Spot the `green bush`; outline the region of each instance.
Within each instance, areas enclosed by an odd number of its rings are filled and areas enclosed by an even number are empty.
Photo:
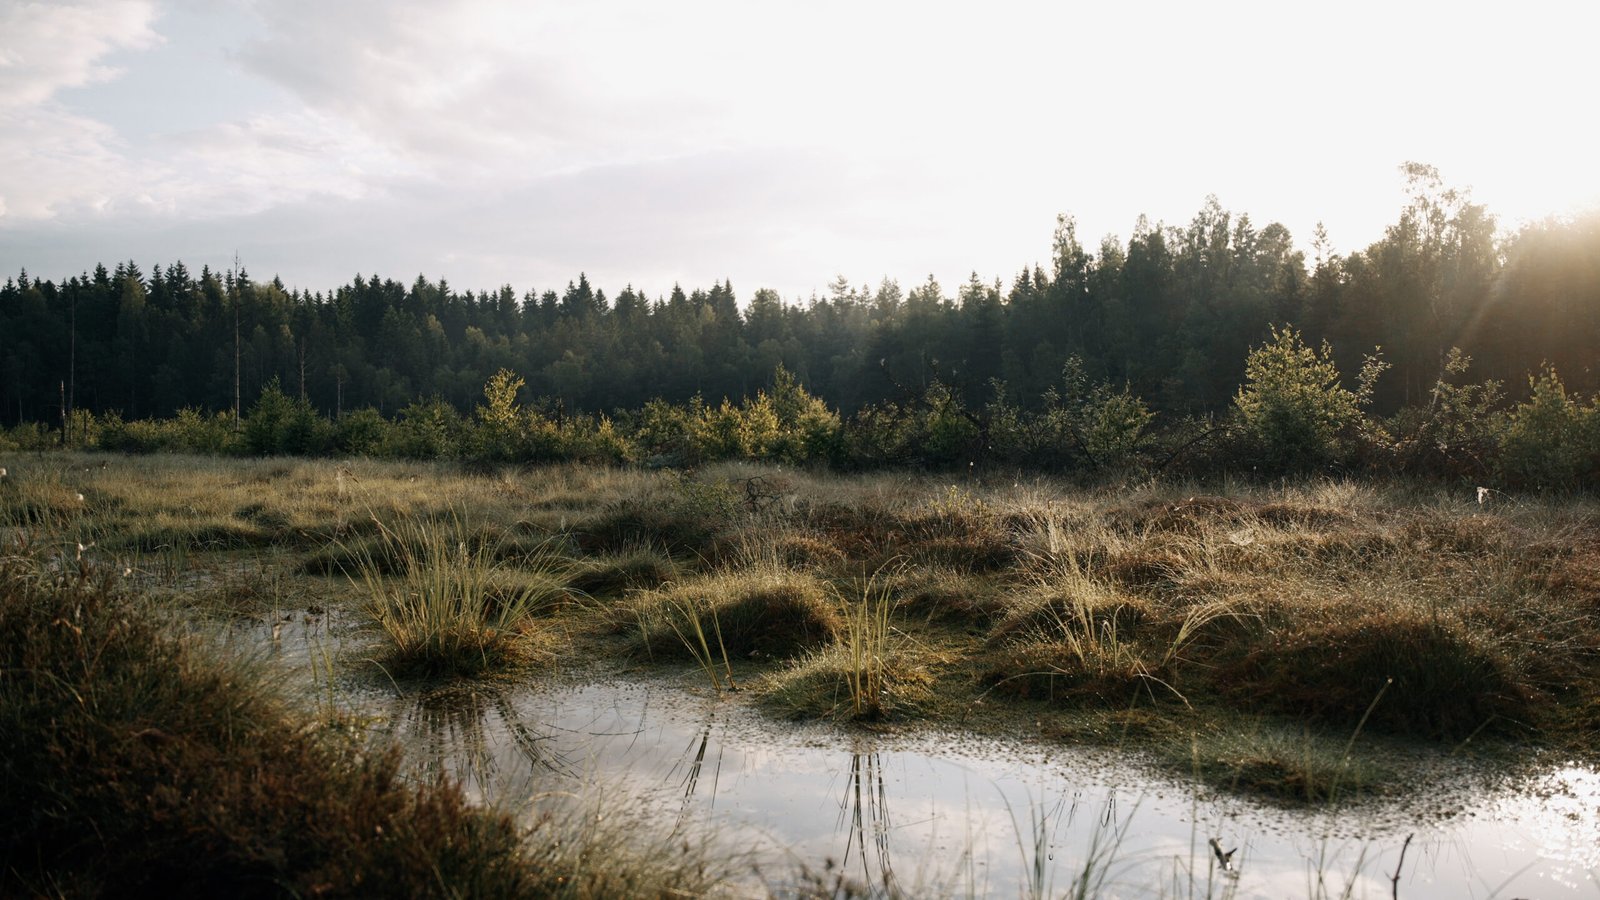
[[[389,440],[392,424],[376,410],[369,407],[344,414],[333,426],[333,443],[338,452],[345,455],[374,456],[381,454]]]
[[[1540,489],[1577,487],[1593,474],[1600,451],[1600,425],[1594,404],[1584,405],[1566,393],[1565,387],[1553,367],[1547,367],[1537,376],[1530,376],[1530,396],[1511,411],[1507,419],[1499,466],[1501,474],[1513,485]]]
[[[1489,473],[1499,454],[1504,418],[1496,412],[1504,396],[1500,382],[1492,380],[1475,383],[1453,383],[1468,371],[1470,360],[1459,348],[1452,348],[1426,405],[1401,410],[1390,423],[1394,438],[1393,450],[1396,464],[1402,471],[1461,479],[1481,479]]]
[[[384,451],[385,455],[413,459],[442,459],[455,457],[461,449],[466,428],[455,408],[436,397],[430,400],[413,402],[401,410],[398,421],[390,428]]]
[[[1362,408],[1383,365],[1371,356],[1364,367],[1357,392],[1342,387],[1331,349],[1325,342],[1320,350],[1304,345],[1298,332],[1291,327],[1273,328],[1270,340],[1250,353],[1246,365],[1246,384],[1240,387],[1234,399],[1234,411],[1246,440],[1255,446],[1265,468],[1275,471],[1306,470],[1333,462],[1341,457],[1340,435],[1363,422]]]
[[[333,445],[333,428],[311,406],[305,399],[293,399],[282,391],[278,380],[275,376],[264,387],[245,420],[243,432],[243,450],[252,455],[316,455],[324,453]]]
[[[525,384],[525,380],[508,369],[500,369],[484,386],[485,404],[478,406],[475,412],[476,421],[469,443],[473,454],[482,459],[493,461],[508,461],[524,458],[527,452],[527,421],[517,400],[517,394]]]
[[[824,401],[809,394],[793,375],[780,365],[775,369],[770,403],[777,420],[778,433],[766,449],[766,455],[780,461],[794,463],[831,460],[839,453],[841,424],[838,414],[829,408]]]

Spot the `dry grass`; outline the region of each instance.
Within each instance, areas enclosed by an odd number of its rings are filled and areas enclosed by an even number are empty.
[[[0,725],[8,738],[0,748],[0,827],[7,837],[0,852],[0,892],[8,896],[294,896],[521,897],[698,896],[715,889],[726,873],[682,841],[652,846],[619,815],[603,826],[597,816],[539,814],[531,833],[503,813],[471,807],[456,784],[444,781],[413,782],[399,770],[399,753],[353,740],[349,731],[310,721],[267,687],[274,674],[212,657],[200,643],[176,639],[155,624],[151,611],[105,587],[101,577],[62,579],[47,556],[23,553],[14,545],[0,562]]]
[[[481,476],[440,464],[141,459],[66,455],[0,459],[13,472],[0,499],[0,524],[11,533],[50,531],[138,569],[171,572],[250,554],[273,554],[290,574],[277,590],[294,591],[294,570],[336,574],[363,551],[389,569],[373,520],[436,519],[470,508],[478,534],[465,542],[512,555],[554,538],[577,554],[571,584],[592,599],[555,615],[563,638],[550,652],[583,658],[648,650],[654,658],[689,658],[695,626],[735,670],[759,669],[826,699],[786,704],[814,715],[839,713],[838,673],[852,669],[838,639],[848,632],[852,579],[897,559],[901,567],[885,578],[899,641],[887,655],[906,673],[907,698],[925,688],[928,700],[897,705],[898,718],[952,717],[979,694],[1032,720],[1046,699],[1054,716],[1096,716],[1139,703],[1179,729],[1231,717],[1346,736],[1366,716],[1366,731],[1451,743],[1492,736],[1592,753],[1600,709],[1600,508],[1583,498],[1506,498],[1411,485],[1321,481],[1283,485],[1154,483],[1088,490],[1041,478],[955,481],[903,473],[844,476],[729,462],[684,474],[562,466]],[[74,564],[69,544],[57,544],[64,569]]]
[[[565,585],[569,564],[552,541],[512,555],[495,541],[483,539],[484,531],[456,513],[440,521],[405,516],[390,523],[378,522],[377,546],[363,545],[352,554],[351,584],[360,592],[362,607],[385,631],[392,645],[386,659],[390,673],[469,675],[529,658],[535,637],[535,619],[566,599]]]
[[[685,642],[684,635],[707,634],[706,644],[737,661],[783,659],[830,644],[843,630],[844,622],[825,585],[813,576],[776,567],[721,570],[631,596],[629,605],[641,646],[652,656],[677,657],[692,652],[698,641]]]

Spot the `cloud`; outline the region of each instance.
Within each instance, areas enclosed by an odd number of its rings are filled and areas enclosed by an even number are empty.
[[[86,86],[116,76],[117,70],[102,61],[116,50],[149,47],[160,40],[150,26],[156,14],[152,3],[125,0],[72,3],[19,3],[0,7],[0,33],[6,36],[0,55],[0,222],[44,218],[60,214],[101,212],[125,197],[123,186],[134,177],[113,130],[89,118],[66,111],[54,98],[64,89]]]
[[[329,4],[312,0],[289,0],[253,6],[262,26],[257,37],[246,43],[235,56],[249,71],[292,92],[309,109],[347,123],[396,152],[457,178],[486,175],[504,179],[510,165],[533,177],[572,167],[682,151],[695,144],[666,134],[693,128],[695,103],[677,92],[653,90],[649,60],[629,56],[638,43],[620,38],[664,15],[641,3],[617,26],[608,26],[602,10],[578,14],[542,6],[461,0],[457,2],[383,3],[367,0]]]
[[[4,47],[0,47],[0,110],[32,107],[49,100],[63,88],[80,87],[115,76],[118,70],[101,62],[112,50],[147,48],[160,40],[152,28],[156,10],[152,0],[81,0],[77,2],[22,2],[0,6],[0,34],[5,34]]]
[[[1046,260],[1055,213],[1076,213],[1085,241],[1129,229],[1140,211],[1170,223],[1185,223],[1209,192],[1258,223],[1282,219],[1303,242],[1321,218],[1345,250],[1377,236],[1399,202],[1398,161],[1424,158],[1501,207],[1484,171],[1528,155],[1519,135],[1536,134],[1550,165],[1529,165],[1516,192],[1557,194],[1582,174],[1594,124],[1567,110],[1588,56],[1580,51],[1584,33],[1539,12],[1492,23],[1405,6],[1332,16],[1288,15],[1270,3],[1045,4],[997,0],[979,13],[914,3],[603,0],[571,4],[473,0],[174,0],[164,3],[97,2],[0,6],[0,244],[0,261],[35,265],[46,234],[94,260],[148,252],[153,258],[228,259],[235,248],[296,284],[329,284],[359,270],[443,274],[459,285],[559,285],[581,268],[610,286],[631,280],[652,291],[731,276],[743,294],[765,284],[803,295],[841,271],[854,280],[990,277]],[[1479,63],[1547,31],[1538,77]],[[183,113],[163,87],[180,78],[216,78]],[[139,76],[110,83],[119,65]]]

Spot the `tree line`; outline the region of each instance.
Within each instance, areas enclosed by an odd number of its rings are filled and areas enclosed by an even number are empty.
[[[1068,390],[1067,379],[1118,387],[1167,418],[1202,417],[1231,409],[1250,350],[1289,326],[1311,347],[1335,347],[1331,360],[1350,387],[1366,356],[1379,347],[1388,371],[1371,386],[1370,410],[1386,416],[1430,403],[1450,367],[1470,357],[1474,379],[1498,382],[1513,401],[1527,396],[1534,376],[1551,367],[1578,396],[1600,389],[1594,348],[1600,345],[1600,216],[1538,223],[1501,237],[1492,214],[1423,165],[1406,165],[1410,199],[1382,237],[1364,250],[1335,255],[1318,229],[1309,261],[1280,223],[1259,226],[1210,199],[1185,226],[1138,224],[1126,242],[1109,236],[1092,249],[1083,244],[1070,217],[1059,220],[1049,265],[1026,266],[1007,282],[974,275],[952,291],[931,279],[907,289],[887,277],[874,286],[837,278],[823,295],[792,303],[764,288],[741,304],[730,282],[650,297],[628,285],[612,297],[581,274],[562,291],[464,291],[420,276],[408,285],[372,276],[317,292],[252,279],[243,267],[194,274],[180,262],[144,270],[131,260],[55,282],[20,274],[0,287],[0,422],[61,424],[76,411],[130,421],[227,411],[236,421],[269,384],[333,422],[367,407],[390,419],[419,400],[436,399],[462,415],[474,409],[490,376],[507,369],[525,379],[519,396],[557,415],[641,410],[653,399],[676,405],[753,397],[781,367],[838,414],[855,418],[888,405],[915,406],[935,388],[970,411],[998,402],[1037,414]]]

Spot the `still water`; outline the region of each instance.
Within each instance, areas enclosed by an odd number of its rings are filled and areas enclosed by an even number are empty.
[[[1600,897],[1600,774],[1588,769],[1561,768],[1516,785],[1491,787],[1461,772],[1475,788],[1330,809],[1289,810],[1194,787],[1113,751],[989,742],[953,735],[884,736],[847,732],[833,726],[777,724],[736,700],[700,696],[670,682],[605,681],[494,692],[460,689],[426,699],[393,698],[386,712],[387,728],[425,769],[451,771],[484,799],[513,808],[550,795],[623,797],[648,819],[694,835],[712,832],[821,869],[828,861],[868,886],[896,885],[910,894],[1059,895],[1084,877],[1099,896],[1427,897]],[[1235,855],[1224,872],[1209,844],[1212,838]],[[1398,885],[1390,880],[1405,848]]]
[[[463,686],[424,695],[330,678],[328,695],[372,718],[377,735],[397,740],[420,771],[452,773],[479,799],[516,812],[551,806],[620,810],[648,826],[695,838],[714,834],[718,847],[750,854],[762,870],[751,889],[778,887],[800,865],[843,872],[868,887],[894,886],[910,896],[1057,896],[1087,882],[1090,896],[1145,897],[1600,898],[1600,771],[1559,766],[1514,782],[1445,759],[1405,798],[1295,810],[1207,789],[1157,769],[1130,752],[936,734],[878,735],[821,723],[776,722],[737,698],[710,696],[674,679],[608,678],[579,684],[556,680],[515,686]],[[279,633],[278,650],[303,672],[328,658],[326,624],[297,616]],[[1209,844],[1234,853],[1226,871]]]

